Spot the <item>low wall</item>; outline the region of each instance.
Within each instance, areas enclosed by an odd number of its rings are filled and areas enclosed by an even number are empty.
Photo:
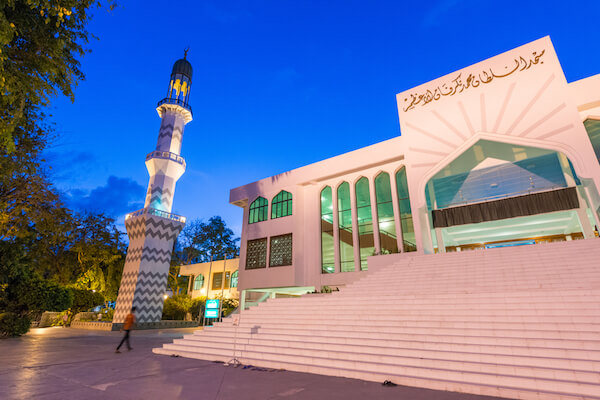
[[[37,327],[42,328],[52,326],[56,319],[60,313],[61,312],[44,312],[41,317],[41,318]]]
[[[94,330],[111,331],[113,323],[109,322],[98,322],[92,321],[88,322],[78,321],[73,321],[70,326],[72,328]]]
[[[134,330],[161,329],[183,328],[199,326],[199,321],[194,321],[164,320],[159,322],[139,323],[135,324]],[[89,322],[77,321],[73,321],[70,326],[77,329],[99,330],[104,331],[120,331],[123,325],[122,323],[100,322],[93,321]]]
[[[96,317],[97,313],[93,312],[79,312],[74,316],[73,321],[79,321],[82,319],[96,319]]]
[[[165,320],[158,322],[135,323],[134,331],[135,330],[160,329],[183,328],[191,327],[195,327],[199,326],[199,322],[197,321]],[[124,323],[115,323],[111,325],[113,331],[119,331],[122,327]]]

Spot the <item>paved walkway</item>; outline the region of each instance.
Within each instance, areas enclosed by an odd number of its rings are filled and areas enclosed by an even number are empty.
[[[339,400],[343,399],[470,400],[492,400],[496,398],[405,387],[384,387],[379,383],[285,371],[272,371],[241,367],[235,368],[207,361],[154,355],[150,350],[198,328],[144,331],[132,331],[132,351],[122,350],[122,354],[115,354],[114,349],[122,337],[119,332],[88,331],[70,328],[45,328],[33,330],[24,337],[0,340],[0,398],[5,399],[115,399],[212,399],[218,400],[289,399],[316,399]]]

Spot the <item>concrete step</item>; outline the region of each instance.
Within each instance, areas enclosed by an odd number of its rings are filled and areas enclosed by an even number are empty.
[[[588,368],[582,364],[576,369],[587,369],[598,371],[598,363],[600,363],[600,350],[589,350],[542,347],[509,346],[497,345],[483,345],[467,343],[422,342],[408,341],[393,341],[359,340],[355,339],[335,342],[335,338],[319,337],[312,337],[313,340],[307,340],[307,337],[298,335],[288,336],[249,335],[243,338],[238,335],[218,335],[212,336],[191,334],[175,340],[175,344],[230,348],[240,345],[262,345],[351,352],[360,352],[376,354],[404,355],[414,357],[421,357],[428,354],[442,354],[441,358],[447,358],[449,354],[459,354],[463,361],[482,361],[478,355],[506,357],[515,357],[525,360],[534,359],[543,361],[532,361],[539,366],[550,366],[543,360],[561,360],[561,365],[565,365],[565,360],[592,362],[595,366]],[[513,361],[509,362],[501,361],[501,363],[518,363]],[[519,365],[528,365],[524,361]]]
[[[239,341],[224,343],[193,340],[175,339],[174,345],[190,346],[201,349],[217,347],[226,350],[241,352],[251,351],[256,352],[270,352],[294,356],[298,355],[312,357],[320,357],[325,355],[330,358],[342,360],[357,360],[371,362],[383,362],[391,364],[395,364],[443,367],[492,373],[498,373],[506,370],[499,370],[498,366],[522,368],[514,372],[530,373],[532,368],[539,368],[541,371],[535,371],[535,376],[542,376],[559,379],[572,378],[572,373],[564,369],[565,365],[572,369],[581,372],[580,377],[589,381],[596,382],[600,371],[600,360],[577,360],[555,357],[541,357],[510,355],[478,352],[466,352],[414,349],[391,349],[384,347],[355,346],[330,344],[326,346],[316,344],[288,341],[284,344],[280,342],[272,342],[251,339],[246,343]],[[559,369],[558,373],[550,369]]]
[[[399,384],[424,387],[440,390],[457,391],[467,393],[484,394],[524,399],[553,399],[570,400],[579,398],[598,399],[597,395],[600,391],[600,385],[576,381],[564,381],[534,377],[458,371],[441,368],[431,368],[340,360],[333,360],[325,358],[297,356],[294,362],[286,354],[247,352],[236,356],[242,363],[270,368],[284,368],[288,370],[378,381],[390,380]],[[217,349],[210,349],[210,353],[193,351],[186,346],[167,345],[161,349],[154,349],[154,353],[169,355],[176,354],[181,356],[227,362],[232,358],[228,352]],[[540,388],[549,387],[554,389],[545,397],[539,397]]]
[[[587,351],[593,352],[600,351],[600,340],[590,340],[556,338],[552,339],[546,338],[535,338],[488,336],[470,336],[463,332],[455,332],[455,334],[432,334],[421,336],[417,336],[411,333],[380,333],[375,337],[367,337],[361,332],[348,332],[343,335],[331,335],[327,332],[316,332],[307,330],[299,331],[282,329],[276,332],[260,330],[260,337],[275,340],[302,340],[306,342],[341,343],[350,343],[360,346],[362,342],[377,346],[389,343],[393,347],[395,343],[426,343],[455,345],[500,346],[527,348],[547,348],[559,350],[563,349]],[[259,329],[255,328],[253,334],[251,327],[222,327],[206,329],[202,331],[198,331],[193,335],[203,337],[254,338],[258,337]]]
[[[563,290],[547,289],[539,288],[534,291],[529,290],[525,291],[518,291],[510,292],[508,296],[507,291],[491,291],[484,293],[471,293],[464,291],[450,292],[441,292],[410,293],[394,292],[381,294],[382,299],[393,297],[399,300],[409,301],[411,300],[420,301],[424,301],[456,299],[498,299],[508,302],[523,302],[526,298],[529,301],[537,301],[548,302],[549,299],[553,303],[563,299],[574,298],[586,299],[590,296],[594,296],[593,300],[596,301],[600,295],[600,288],[594,288]],[[303,303],[332,301],[337,302],[336,298],[340,297],[346,289],[342,291],[324,295],[306,295],[299,297],[281,298],[269,299],[259,305],[267,304],[275,302],[279,303],[294,302],[301,298]],[[373,293],[363,293],[351,297],[358,301],[373,300]],[[377,298],[380,297],[380,292],[377,292]]]
[[[436,323],[446,322],[455,323],[473,323],[482,324],[489,323],[495,326],[499,324],[526,324],[530,326],[536,325],[557,324],[588,325],[600,328],[600,315],[597,310],[590,310],[589,315],[570,315],[563,313],[559,315],[529,315],[521,313],[510,314],[504,313],[496,315],[484,312],[476,313],[480,310],[474,310],[469,314],[428,313],[423,311],[407,312],[399,311],[386,314],[369,314],[367,310],[349,315],[345,313],[335,314],[324,313],[320,314],[308,312],[301,313],[291,310],[286,317],[287,322],[310,321],[317,323],[338,323],[351,325],[368,323],[372,326],[384,325],[385,320],[397,323],[427,322]],[[277,323],[282,320],[279,315],[264,312],[260,313],[245,314],[243,318],[246,323],[257,323],[263,321],[267,323]]]
[[[241,323],[239,328],[256,329],[262,333],[271,333],[292,334],[299,331],[316,335],[319,334],[380,339],[391,334],[433,335],[451,335],[464,334],[470,336],[495,336],[511,338],[554,339],[587,340],[600,341],[600,333],[596,330],[580,331],[576,330],[538,329],[520,329],[500,328],[496,329],[487,327],[446,327],[424,326],[379,326],[375,329],[368,326],[356,326],[352,327],[336,325],[304,324],[282,323],[267,325],[247,324]],[[223,327],[219,329],[234,329],[234,327]]]

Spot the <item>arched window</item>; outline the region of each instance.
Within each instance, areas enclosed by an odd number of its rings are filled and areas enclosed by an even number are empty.
[[[367,178],[363,177],[355,183],[355,192],[358,222],[359,245],[360,253],[361,270],[367,270],[367,257],[373,255],[374,251],[374,243],[373,224],[371,207],[369,183]]]
[[[264,197],[259,197],[251,203],[249,211],[249,218],[248,223],[250,224],[267,220],[268,216],[268,202]]]
[[[230,287],[233,288],[237,288],[238,284],[238,270],[235,270],[231,276],[231,283]]]
[[[204,282],[204,276],[201,274],[200,274],[195,278],[194,283],[193,291],[194,290],[200,290],[203,288]]]
[[[394,217],[393,206],[391,191],[390,178],[388,173],[382,171],[375,179],[375,186],[379,234],[381,249],[381,254],[398,253],[398,249],[396,229]]]
[[[333,213],[332,188],[328,186],[321,191],[320,204],[321,202],[321,242],[322,264],[322,273],[334,273],[335,271],[333,228]]]
[[[415,236],[412,215],[407,182],[406,170],[403,166],[396,174],[396,182],[399,206],[400,218],[403,243],[403,251],[405,252],[416,251]]]
[[[286,191],[282,190],[272,199],[271,214],[271,218],[273,219],[287,216],[292,215],[292,194]]]
[[[353,235],[352,228],[352,217],[350,193],[350,186],[348,182],[344,182],[337,188],[338,218],[338,229],[340,265],[341,272],[355,271],[354,262]]]

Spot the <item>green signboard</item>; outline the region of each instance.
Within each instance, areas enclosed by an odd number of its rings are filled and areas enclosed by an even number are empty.
[[[219,309],[219,299],[210,299],[206,301],[206,309]]]

